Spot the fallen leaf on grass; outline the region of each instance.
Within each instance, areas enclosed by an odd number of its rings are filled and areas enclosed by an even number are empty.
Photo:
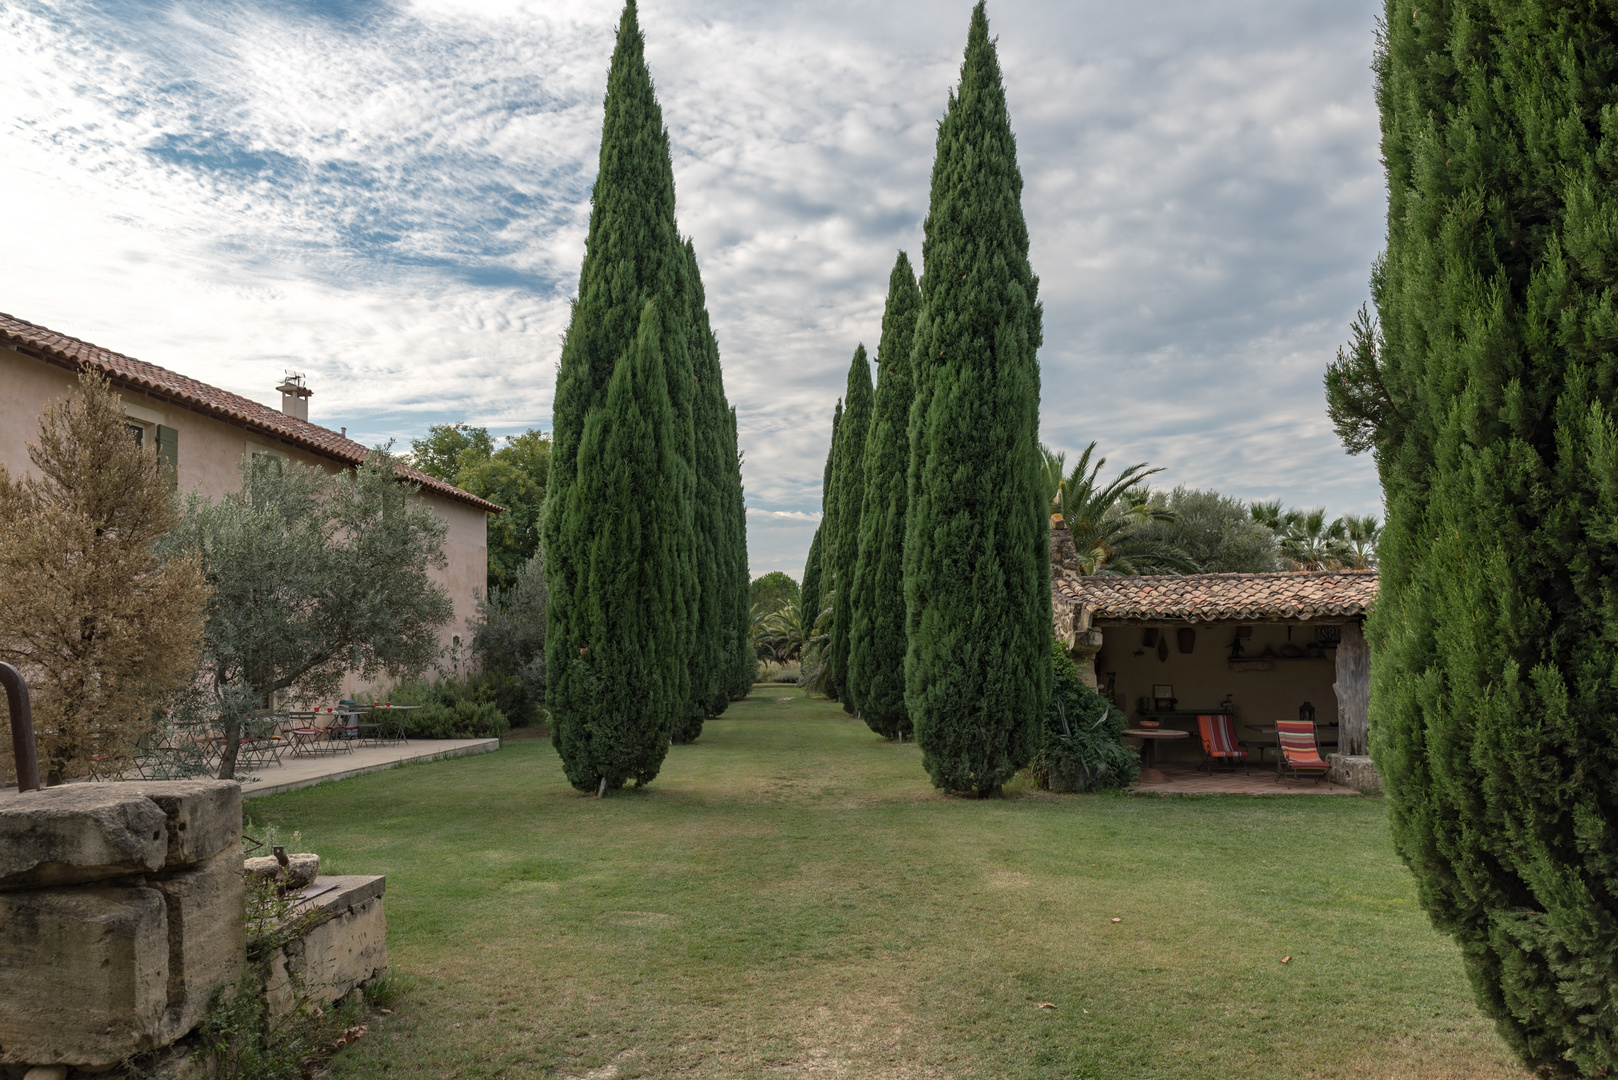
[[[382,1015],[392,1015],[393,1010],[386,1008],[379,1008],[378,1012]]]
[[[340,1049],[344,1046],[358,1041],[368,1033],[368,1027],[364,1025],[356,1025],[345,1030],[343,1034],[332,1044],[334,1049]]]
[[[1122,919],[1117,917],[1115,917],[1110,920],[1113,924],[1121,923]]]
[[[1292,958],[1288,955],[1289,956],[1284,956],[1280,961],[1284,964],[1289,963]]]
[[[1052,1009],[1056,1008],[1056,1004],[1047,1002],[1038,1005],[1037,1008],[1042,1009]]]

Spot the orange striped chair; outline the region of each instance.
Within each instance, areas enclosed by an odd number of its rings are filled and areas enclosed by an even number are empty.
[[[1301,775],[1314,775],[1318,781],[1324,779],[1330,765],[1320,757],[1313,723],[1305,721],[1282,720],[1277,722],[1277,740],[1280,757],[1277,772],[1277,782],[1281,777],[1283,770],[1289,770],[1294,777]]]
[[[1250,771],[1247,762],[1249,753],[1235,736],[1232,717],[1224,714],[1204,714],[1196,716],[1204,755],[1201,767],[1211,772],[1214,763],[1229,764],[1232,770],[1240,763],[1245,771]]]

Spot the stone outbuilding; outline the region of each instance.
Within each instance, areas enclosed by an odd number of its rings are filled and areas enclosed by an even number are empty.
[[[1260,728],[1311,710],[1322,732],[1323,751],[1358,757],[1367,753],[1370,659],[1362,625],[1378,591],[1376,571],[1356,571],[1138,576],[1078,574],[1070,536],[1062,530],[1053,531],[1053,614],[1056,633],[1078,664],[1081,676],[1113,701],[1133,722],[1149,718],[1195,731],[1198,713],[1234,713],[1239,729]],[[1165,757],[1200,758],[1198,740],[1191,738],[1165,750]]]

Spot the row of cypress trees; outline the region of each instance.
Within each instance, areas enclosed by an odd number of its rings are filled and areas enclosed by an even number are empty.
[[[1000,67],[981,0],[973,11],[961,77],[939,129],[919,286],[902,251],[891,274],[878,354],[879,375],[874,395],[864,346],[855,349],[828,456],[822,518],[806,567],[803,609],[812,618],[830,593],[832,617],[827,652],[827,690],[887,738],[914,733],[934,784],[948,790],[992,793],[1029,761],[1050,698],[1048,528],[1039,484],[1038,425],[1041,312],[1020,200],[1022,184]]]
[[[558,369],[553,411],[553,460],[544,526],[549,586],[547,653],[554,743],[574,787],[600,792],[654,779],[671,743],[696,740],[705,720],[748,691],[755,664],[748,642],[748,578],[744,516],[735,417],[724,395],[717,343],[710,328],[695,250],[678,232],[668,139],[645,60],[635,1],[627,0],[608,76],[602,141],[583,266]]]

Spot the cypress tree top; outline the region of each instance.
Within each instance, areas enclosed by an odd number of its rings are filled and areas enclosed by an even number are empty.
[[[939,128],[930,207],[925,227],[922,309],[913,354],[918,390],[911,423],[914,487],[907,526],[905,589],[911,632],[906,667],[906,704],[934,784],[947,789],[993,793],[1028,761],[1049,703],[1051,627],[1047,522],[1040,482],[1038,422],[1041,315],[1020,202],[1022,184],[998,62],[981,1],[974,10],[958,89]]]
[[[852,357],[832,479],[832,498],[836,500],[834,546],[827,554],[828,577],[835,589],[833,619],[830,642],[828,686],[851,713],[857,704],[848,690],[846,681],[854,598],[854,569],[857,559],[860,523],[864,497],[864,457],[873,397],[869,361],[862,343]]]
[[[891,273],[878,354],[879,370],[864,461],[865,487],[854,579],[854,611],[847,682],[863,718],[873,730],[891,739],[911,732],[904,702],[903,664],[906,646],[903,582],[903,559],[909,456],[908,419],[915,391],[910,364],[920,293],[906,252],[900,251]]]

